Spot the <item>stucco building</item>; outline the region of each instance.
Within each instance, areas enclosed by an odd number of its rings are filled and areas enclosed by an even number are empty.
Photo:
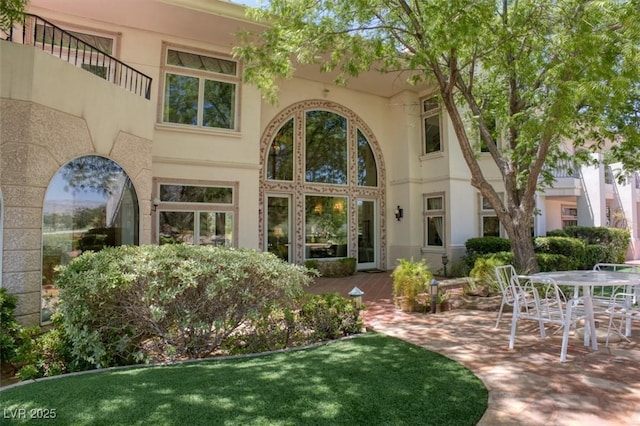
[[[223,1],[181,0],[125,0],[97,1],[30,0],[28,19],[0,44],[0,285],[19,296],[18,316],[23,323],[47,321],[56,292],[51,280],[53,267],[87,250],[105,245],[180,242],[252,248],[271,251],[289,262],[303,263],[307,259],[357,258],[358,269],[391,269],[398,258],[425,258],[434,271],[440,269],[445,252],[453,262],[464,254],[464,242],[472,236],[503,235],[495,216],[473,187],[450,123],[427,86],[407,86],[402,76],[367,73],[343,87],[332,85],[331,78],[305,66],[293,79],[281,82],[277,106],[264,101],[256,88],[242,83],[242,63],[230,56],[239,30],[258,28],[244,17],[244,7]],[[638,243],[638,180],[621,187],[608,180],[608,168],[603,165],[570,175],[559,170],[557,185],[539,196],[533,231],[537,236],[569,224],[628,227],[634,235],[628,258],[640,258]],[[500,176],[487,154],[479,153],[489,179],[500,188]]]

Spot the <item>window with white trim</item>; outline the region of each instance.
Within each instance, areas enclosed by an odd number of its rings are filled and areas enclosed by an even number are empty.
[[[578,214],[577,207],[574,205],[561,205],[561,213],[562,225],[563,229],[569,226],[577,226],[578,224],[577,218]]]
[[[423,247],[443,247],[445,238],[445,220],[444,222],[445,215],[444,194],[440,193],[438,194],[427,194],[423,196],[424,210],[424,238]]]
[[[424,153],[428,154],[442,151],[441,112],[441,108],[440,103],[437,97],[431,97],[421,101],[421,112],[424,147]]]
[[[164,123],[211,129],[218,129],[237,130],[237,101],[239,94],[239,67],[237,62],[223,55],[198,53],[167,47],[165,51],[162,113],[160,120]]]
[[[501,235],[501,228],[499,220],[493,208],[487,199],[481,195],[479,195],[480,234],[483,237],[491,236],[500,237]]]
[[[173,181],[158,182],[153,204],[156,211],[156,243],[161,244],[183,243],[197,245],[235,246],[236,226],[236,214],[237,184],[231,183],[197,183]]]

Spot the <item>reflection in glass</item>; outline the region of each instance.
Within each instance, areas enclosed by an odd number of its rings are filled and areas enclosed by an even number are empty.
[[[347,185],[347,122],[346,118],[332,112],[315,110],[306,112],[306,143],[305,147],[306,161],[306,181],[311,182]]]
[[[366,138],[359,129],[357,132],[358,138],[358,186],[377,186],[377,171],[375,159],[373,152]]]
[[[440,129],[440,120],[439,115],[434,115],[429,117],[424,118],[425,147],[426,153],[436,152],[441,150]]]
[[[500,224],[497,216],[483,216],[482,218],[483,236],[489,236],[500,237]]]
[[[230,212],[200,212],[199,217],[199,245],[231,246],[232,238],[232,234],[233,214]]]
[[[375,252],[374,247],[375,231],[374,227],[375,221],[375,201],[368,201],[358,200],[358,263],[371,263],[375,261]]]
[[[181,212],[161,211],[159,214],[159,244],[171,244],[182,243],[193,244],[194,242],[195,216],[193,212]]]
[[[166,122],[193,125],[197,125],[199,78],[167,73],[166,78],[164,108],[163,121]]]
[[[434,216],[428,218],[428,246],[443,246],[443,216]]]
[[[322,258],[343,257],[347,257],[347,197],[315,196],[305,196],[305,234],[306,258]]]
[[[294,120],[290,119],[282,126],[274,138],[268,153],[267,167],[266,171],[267,175],[267,179],[276,180],[284,180],[289,181],[293,180],[293,138]]]
[[[203,126],[228,129],[233,129],[235,126],[235,84],[231,83],[208,80],[205,80],[204,87]]]
[[[98,251],[105,247],[139,243],[139,212],[137,195],[131,181],[121,167],[111,160],[98,156],[85,156],[69,162],[59,170],[53,178],[45,195],[43,220],[42,301],[41,320],[46,323],[55,309],[58,291],[54,284],[54,267],[65,263],[87,250]]]
[[[198,186],[192,185],[165,184],[160,184],[160,200],[164,202],[197,203],[228,204],[233,204],[233,188],[229,187]]]
[[[289,197],[268,197],[267,204],[267,245],[268,251],[274,254],[285,261],[289,260]]]

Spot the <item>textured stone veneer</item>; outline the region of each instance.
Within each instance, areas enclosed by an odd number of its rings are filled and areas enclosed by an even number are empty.
[[[42,275],[42,211],[45,192],[54,174],[67,162],[80,156],[94,154],[103,155],[120,164],[132,180],[139,200],[141,224],[140,243],[148,243],[150,239],[151,148],[152,141],[121,132],[114,132],[115,138],[109,152],[96,152],[90,130],[84,119],[31,102],[0,98],[0,181],[3,199],[3,221],[2,286],[18,296],[17,317],[22,324],[38,324],[40,320],[41,289]]]

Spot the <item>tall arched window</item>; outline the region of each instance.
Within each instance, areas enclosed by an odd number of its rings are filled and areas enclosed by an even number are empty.
[[[135,245],[139,244],[139,210],[136,192],[129,177],[117,163],[105,157],[91,155],[78,158],[69,162],[59,169],[52,179],[46,192],[43,211],[42,282],[42,296],[41,319],[43,323],[49,321],[51,315],[55,310],[58,291],[54,283],[54,268],[89,250],[96,251],[108,246]]]
[[[357,257],[359,269],[382,267],[385,263],[383,246],[385,241],[384,222],[384,165],[379,147],[368,127],[355,113],[337,104],[326,101],[308,101],[286,108],[268,127],[262,142],[261,207],[261,233],[265,249],[288,261],[299,263],[312,259],[327,260],[334,258]]]

